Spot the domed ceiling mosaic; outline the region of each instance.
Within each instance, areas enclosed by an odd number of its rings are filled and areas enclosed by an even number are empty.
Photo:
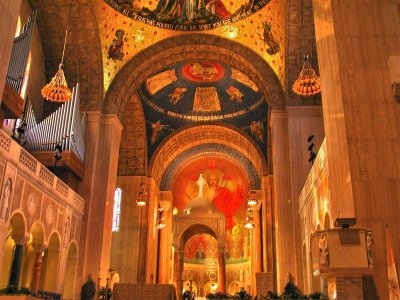
[[[104,91],[107,91],[112,81],[124,65],[134,56],[154,44],[170,37],[199,31],[237,42],[250,48],[268,62],[284,86],[285,25],[286,0],[148,0],[92,0],[96,12],[101,40],[104,66]]]
[[[130,0],[103,0],[108,4],[121,13],[135,20],[162,28],[176,30],[190,30],[194,31],[211,29],[237,21],[257,11],[266,5],[270,0],[197,0],[156,0],[152,1]]]
[[[138,94],[142,101],[146,120],[149,157],[153,154],[159,144],[173,132],[183,126],[194,123],[205,123],[222,122],[232,125],[246,132],[257,144],[265,155],[267,150],[267,120],[268,106],[266,101],[256,84],[241,72],[225,64],[213,61],[182,61],[161,71],[147,79],[138,90]]]

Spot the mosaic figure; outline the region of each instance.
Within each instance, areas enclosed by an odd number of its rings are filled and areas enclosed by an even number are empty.
[[[271,30],[271,24],[264,20],[263,25],[263,34],[262,34],[258,32],[259,37],[264,41],[265,45],[267,48],[267,52],[269,55],[273,55],[277,54],[280,50],[280,46],[278,42],[274,36]]]
[[[124,44],[127,40],[128,39],[124,38],[125,35],[125,31],[121,29],[118,29],[115,34],[115,37],[109,47],[108,52],[108,59],[119,60],[123,61],[122,60],[124,56]]]
[[[176,88],[175,89],[170,95],[169,93],[169,102],[173,104],[177,104],[184,96],[184,94],[187,90],[187,88],[178,88],[180,87]]]
[[[264,127],[262,122],[260,121],[252,121],[250,125],[250,129],[252,134],[256,139],[258,142],[263,143],[264,143]]]

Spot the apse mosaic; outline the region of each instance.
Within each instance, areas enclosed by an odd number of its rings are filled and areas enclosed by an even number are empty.
[[[150,46],[164,39],[174,36],[200,30],[204,32],[235,41],[250,48],[266,60],[283,84],[284,73],[285,37],[285,14],[286,0],[254,0],[250,1],[242,0],[229,1],[225,0],[189,0],[185,1],[147,0],[128,1],[120,0],[93,0],[96,11],[103,52],[104,70],[104,92],[106,92],[116,74],[133,56]],[[155,21],[158,17],[163,18],[171,12],[171,4],[183,7],[179,4],[198,3],[193,8],[193,16],[191,20],[185,20],[181,17]],[[202,12],[207,12],[207,5],[209,10],[208,14],[213,14],[217,17],[208,18]],[[186,8],[174,12],[174,14],[181,15],[186,13]],[[160,13],[161,10],[169,12],[166,14]],[[217,21],[217,18],[226,18],[221,21]],[[243,9],[245,13],[239,14]]]
[[[208,234],[198,234],[193,236],[186,242],[184,250],[184,263],[204,265],[214,266],[218,266],[218,247],[217,240],[212,236]],[[247,262],[250,258],[250,235],[249,231],[245,232],[240,232],[240,227],[235,226],[233,233],[229,233],[226,240],[227,246],[225,257],[226,264],[233,264]]]
[[[142,0],[103,0],[114,9],[124,15],[141,22],[150,25],[165,29],[178,30],[188,30],[192,31],[207,30],[232,23],[242,19],[256,12],[267,4],[271,0],[237,0],[233,1],[223,0]]]
[[[245,197],[249,188],[249,182],[248,177],[240,167],[222,158],[212,156],[198,159],[185,166],[179,173],[172,185],[173,205],[179,214],[189,210],[201,209],[204,211],[212,211],[222,213],[226,219],[226,241],[227,249],[225,256],[228,263],[241,263],[247,261],[250,256],[249,243],[250,245],[249,232],[244,226],[247,206],[245,202]],[[218,251],[217,242],[214,237],[206,234],[201,234],[195,236],[188,240],[185,247],[185,259],[187,262],[200,264],[218,264]]]
[[[239,128],[251,136],[259,146],[263,153],[267,151],[266,135],[268,106],[263,95],[255,83],[244,74],[228,65],[213,61],[182,61],[161,71],[148,79],[138,90],[138,94],[142,101],[146,118],[149,158],[153,153],[158,145],[170,134],[179,128],[188,124],[203,122],[224,122]]]

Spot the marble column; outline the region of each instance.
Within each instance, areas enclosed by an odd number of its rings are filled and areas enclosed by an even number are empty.
[[[5,82],[8,69],[9,63],[10,58],[17,25],[18,18],[20,11],[22,0],[14,0],[10,1],[4,0],[0,2],[0,39],[1,43],[0,60],[0,105],[3,94]]]
[[[221,293],[226,293],[226,269],[225,252],[225,248],[220,248],[218,254],[218,291],[223,292]]]
[[[329,169],[329,182],[332,220],[338,217],[357,217],[357,226],[373,230],[375,245],[375,267],[373,273],[374,282],[380,299],[389,299],[388,288],[385,227],[387,224],[392,233],[394,253],[400,253],[400,229],[398,222],[400,211],[400,137],[400,107],[393,96],[388,63],[389,57],[398,55],[400,47],[400,21],[397,1],[369,0],[352,1],[338,0],[313,0],[314,22],[320,74],[322,82],[322,97]]]
[[[36,295],[39,289],[40,279],[41,275],[42,265],[43,252],[45,248],[46,247],[36,247],[35,250],[35,259],[32,277],[31,287],[32,293]]]
[[[275,240],[276,257],[277,285],[278,291],[282,291],[287,281],[288,273],[292,275],[296,274],[296,251],[294,234],[293,211],[293,205],[290,170],[290,155],[289,148],[288,125],[287,112],[282,110],[272,110],[270,122],[271,127],[272,145],[273,168],[274,180],[274,213],[275,219],[274,221],[276,242]]]
[[[21,235],[17,236],[13,236],[13,238],[15,242],[15,246],[13,258],[11,266],[11,270],[10,274],[9,283],[10,286],[18,287],[21,268],[21,263],[23,255],[23,250],[26,242],[29,238],[29,236],[25,235]]]
[[[313,143],[315,144],[313,151],[317,153],[325,137],[324,130],[323,115],[321,106],[291,106],[287,108],[288,126],[290,163],[293,211],[293,218],[294,226],[293,233],[295,241],[295,245],[302,245],[300,228],[299,201],[299,196],[308,177],[312,165],[308,160],[310,156],[308,149],[309,144],[307,140],[309,136],[314,135]],[[304,290],[304,285],[302,265],[302,254],[300,246],[296,246],[296,274],[292,274],[295,278],[296,284],[300,289]]]
[[[184,255],[183,251],[179,250],[175,250],[174,253],[174,262],[173,260],[174,265],[173,276],[173,280],[176,290],[177,296],[177,300],[182,300],[183,283],[184,259]]]
[[[85,173],[81,187],[81,194],[85,200],[85,213],[82,222],[82,230],[80,242],[80,258],[79,262],[77,286],[81,286],[87,275],[91,274],[93,278],[101,278],[101,285],[105,285],[108,272],[110,265],[112,229],[113,198],[116,185],[118,160],[122,126],[116,115],[102,115],[97,112],[89,112],[86,117],[87,121],[86,127],[85,138],[86,149],[85,156]]]

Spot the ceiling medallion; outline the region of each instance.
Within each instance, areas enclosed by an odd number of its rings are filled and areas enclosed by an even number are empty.
[[[238,0],[234,1],[222,0],[172,0],[144,1],[140,2],[123,0],[103,0],[114,9],[126,16],[138,21],[164,29],[184,31],[199,31],[213,29],[221,26],[225,26],[240,20],[258,11],[270,2],[270,0]]]

